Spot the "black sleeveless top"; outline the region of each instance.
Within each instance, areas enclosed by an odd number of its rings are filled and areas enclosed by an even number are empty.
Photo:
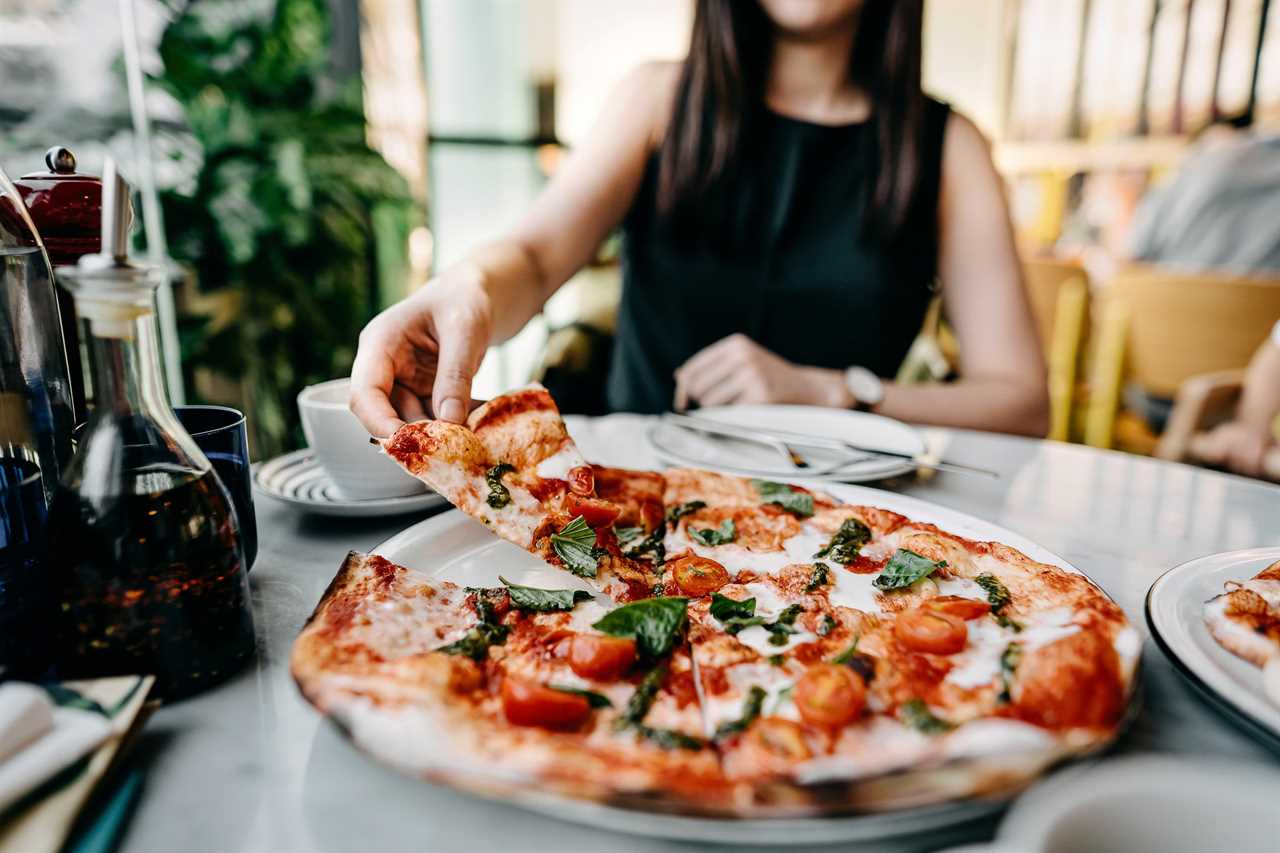
[[[871,124],[819,125],[765,111],[743,156],[742,176],[725,188],[738,220],[732,251],[678,237],[658,213],[656,205],[657,157],[650,158],[641,187],[623,224],[623,290],[607,390],[610,410],[655,413],[670,410],[674,391],[673,371],[701,349],[738,331],[793,363],[834,368],[861,365],[884,377],[893,377],[919,330],[930,300],[936,271],[938,231],[937,204],[947,105],[929,99],[923,124],[919,190],[899,236],[891,245],[865,235],[864,218],[877,173],[878,148]]]

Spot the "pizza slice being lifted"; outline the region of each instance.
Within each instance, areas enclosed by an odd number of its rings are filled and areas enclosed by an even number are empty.
[[[558,408],[545,388],[537,384],[498,397],[474,410],[464,426],[434,419],[407,424],[381,443],[386,454],[461,510],[490,528],[495,534],[592,583],[616,599],[625,601],[650,596],[654,583],[647,566],[624,556],[613,530],[619,519],[642,525],[654,512],[645,508],[643,490],[628,484],[623,472],[592,468],[583,458],[566,429]],[[622,505],[596,496],[597,471],[614,494],[627,498]]]

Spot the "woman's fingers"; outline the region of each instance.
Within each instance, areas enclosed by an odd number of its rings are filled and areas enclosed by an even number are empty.
[[[362,333],[360,344],[352,369],[349,408],[372,435],[380,437],[391,436],[403,423],[390,399],[394,381],[394,368],[388,343],[382,339],[381,331],[370,326]]]
[[[392,404],[403,420],[410,422],[426,419],[429,415],[421,399],[415,392],[401,384],[397,383],[393,388],[390,397]]]
[[[463,320],[440,329],[439,340],[440,346],[432,395],[432,409],[438,419],[458,423],[465,422],[471,403],[471,382],[485,351],[488,335],[479,328],[479,324],[469,320]]]

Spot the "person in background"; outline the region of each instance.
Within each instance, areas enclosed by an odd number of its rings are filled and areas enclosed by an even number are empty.
[[[922,93],[920,81],[922,0],[698,0],[688,56],[683,62],[646,64],[623,79],[588,137],[572,152],[516,229],[441,274],[369,323],[361,336],[353,371],[351,408],[374,435],[387,435],[405,420],[433,416],[461,423],[470,403],[471,380],[488,346],[514,335],[619,225],[623,236],[623,292],[606,392],[610,410],[656,413],[672,408],[742,403],[796,403],[868,409],[908,421],[1043,435],[1048,415],[1044,365],[1024,292],[1005,199],[984,138],[970,121]],[[946,385],[910,386],[889,382],[913,342],[939,279],[947,315],[959,341],[961,380]]]
[[[1243,394],[1233,420],[1218,426],[1210,432],[1200,448],[1201,461],[1253,477],[1265,476],[1264,459],[1276,446],[1275,421],[1280,412],[1280,322],[1276,322],[1270,337],[1257,351],[1251,361],[1245,376]]]
[[[1199,270],[1220,270],[1242,274],[1280,274],[1280,168],[1280,136],[1258,136],[1235,126],[1248,124],[1247,118],[1212,125],[1203,133],[1198,146],[1169,183],[1147,194],[1133,220],[1132,255],[1137,260]]]

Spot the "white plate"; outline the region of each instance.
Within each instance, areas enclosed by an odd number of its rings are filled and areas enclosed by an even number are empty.
[[[1213,554],[1180,565],[1163,574],[1149,589],[1146,604],[1146,616],[1154,639],[1178,670],[1204,695],[1231,715],[1280,744],[1280,707],[1271,702],[1263,691],[1261,669],[1227,651],[1214,640],[1203,622],[1203,604],[1224,591],[1224,582],[1248,580],[1269,564],[1280,559],[1280,547],[1265,547]]]
[[[904,423],[876,414],[811,406],[786,405],[713,406],[693,412],[694,416],[734,425],[777,430],[843,440],[864,446],[919,456],[926,451],[925,442],[917,431]],[[669,463],[753,476],[793,479],[806,476],[804,470],[793,467],[776,451],[755,443],[703,435],[660,421],[648,431],[648,439],[657,454]],[[868,455],[865,459],[843,468],[838,472],[816,478],[828,482],[867,482],[911,472],[916,467],[910,460]],[[797,446],[798,451],[817,469],[842,460],[840,454]]]
[[[396,515],[422,511],[447,505],[443,497],[431,491],[405,496],[378,499],[354,500],[345,497],[337,489],[309,448],[291,452],[254,467],[253,484],[260,493],[315,514],[346,517],[364,517]]]
[[[558,818],[617,831],[659,837],[733,844],[793,844],[800,845],[871,840],[916,833],[962,823],[999,809],[1000,799],[957,801],[910,809],[843,817],[763,820],[756,819],[728,820],[669,815],[622,809],[540,792],[512,799],[516,804]],[[465,586],[496,586],[499,573],[516,583],[588,589],[583,580],[552,568],[533,555],[494,536],[489,529],[458,511],[450,511],[415,524],[378,545],[373,552],[400,565]],[[844,501],[879,506],[973,539],[1003,541],[1037,560],[1078,572],[1070,563],[1012,531],[935,504],[876,489],[839,484],[824,484],[820,487]]]

